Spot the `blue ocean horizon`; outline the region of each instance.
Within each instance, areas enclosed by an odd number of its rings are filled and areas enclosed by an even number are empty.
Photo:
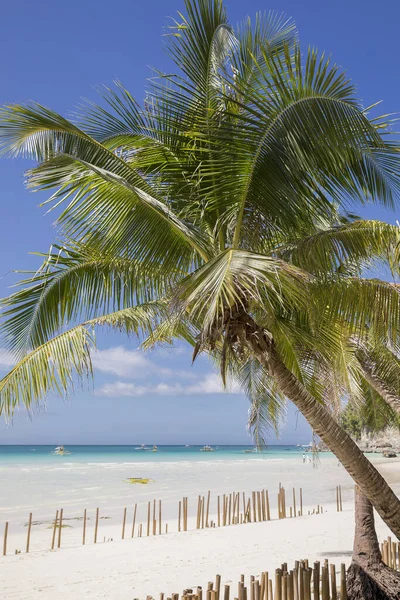
[[[5,445],[0,445],[0,464],[28,462],[51,462],[55,461],[76,462],[167,462],[184,461],[223,460],[267,458],[286,458],[304,452],[303,446],[270,444],[261,450],[249,452],[254,449],[254,445],[213,445],[214,452],[202,452],[203,445],[157,445],[157,452],[151,452],[152,445],[147,446],[151,451],[142,451],[139,444],[128,445],[115,445],[73,444],[64,446],[70,453],[63,456],[53,454],[55,446],[47,444]]]

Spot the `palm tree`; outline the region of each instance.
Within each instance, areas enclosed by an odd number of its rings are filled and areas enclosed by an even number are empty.
[[[280,398],[286,397],[298,407],[318,435],[326,442],[394,533],[400,538],[400,501],[324,405],[320,374],[344,359],[343,339],[376,340],[388,347],[397,347],[399,335],[399,289],[385,282],[350,275],[350,267],[398,250],[398,229],[385,223],[359,221],[335,227],[320,227],[355,202],[375,201],[393,207],[400,191],[400,147],[390,139],[390,122],[385,117],[372,119],[356,98],[353,85],[328,58],[311,48],[304,62],[292,22],[276,15],[257,16],[254,26],[248,20],[234,32],[220,0],[185,0],[187,16],[180,16],[171,29],[169,50],[178,67],[179,74],[157,74],[142,109],[120,83],[105,92],[102,106],[91,104],[73,122],[38,104],[9,106],[1,109],[0,142],[4,155],[33,157],[38,163],[28,174],[29,188],[55,190],[48,203],[56,211],[62,239],[48,252],[39,271],[22,280],[22,288],[5,300],[3,335],[19,363],[0,382],[0,411],[8,418],[20,402],[30,408],[50,391],[67,394],[76,379],[91,373],[90,350],[94,344],[93,328],[103,325],[147,336],[147,345],[180,337],[194,345],[194,356],[207,351],[220,365],[222,378],[238,377],[251,398],[265,396],[277,414]]]
[[[373,507],[369,501],[356,486],[355,501],[355,532],[352,562],[347,573],[347,590],[349,600],[360,598],[375,600],[388,600],[397,599],[400,587],[400,574],[387,566],[383,562],[375,527]],[[363,403],[360,405],[360,398],[351,398],[340,416],[340,421],[351,434],[359,437],[363,431],[378,433],[384,430],[388,426],[394,424],[400,429],[400,420],[391,407],[371,388],[365,387],[364,392]],[[355,423],[356,429],[352,429]]]

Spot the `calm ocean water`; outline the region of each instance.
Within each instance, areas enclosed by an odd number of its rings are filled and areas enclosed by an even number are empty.
[[[234,460],[249,460],[270,458],[290,458],[303,453],[303,448],[289,445],[274,445],[257,452],[245,452],[254,448],[250,446],[213,446],[215,452],[200,452],[202,446],[164,445],[158,446],[157,452],[147,451],[141,451],[140,445],[117,445],[113,446],[91,445],[70,445],[65,447],[71,454],[61,456],[53,454],[54,446],[46,445],[0,445],[0,465],[41,463],[48,465],[62,461],[70,463],[99,463],[110,462],[121,463],[132,462],[155,463],[188,461],[192,462]]]

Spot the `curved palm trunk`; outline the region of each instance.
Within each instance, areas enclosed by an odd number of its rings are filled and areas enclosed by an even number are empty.
[[[317,434],[329,447],[364,494],[371,502],[378,513],[394,534],[400,539],[400,501],[385,480],[365,456],[353,440],[338,424],[327,409],[313,397],[286,366],[278,354],[271,339],[267,337],[265,331],[257,325],[249,315],[241,315],[242,327],[236,332],[242,344],[246,345],[275,380],[281,391],[300,411]]]
[[[397,414],[400,414],[400,397],[391,391],[388,387],[379,377],[375,372],[372,364],[365,355],[357,352],[357,357],[363,371],[365,379],[369,384],[384,400]]]
[[[373,509],[371,502],[361,492],[356,485],[355,504],[355,535],[352,562],[347,575],[347,594],[349,600],[395,600],[400,598],[400,573],[394,571],[383,563],[375,528]]]

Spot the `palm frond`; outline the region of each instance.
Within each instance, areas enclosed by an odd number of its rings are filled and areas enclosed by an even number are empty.
[[[73,391],[76,383],[82,383],[83,379],[92,377],[91,352],[95,346],[95,340],[93,331],[96,326],[109,327],[120,330],[127,334],[150,335],[159,320],[166,318],[166,307],[164,302],[149,302],[149,303],[125,309],[89,320],[54,337],[25,355],[0,382],[0,413],[9,419],[19,405],[23,405],[29,410],[34,406],[40,404],[51,391],[63,397]]]
[[[98,177],[94,184],[92,178],[86,186],[82,178],[78,178],[79,186],[72,200],[59,217],[59,221],[71,237],[85,236],[87,240],[93,241],[99,237],[99,230],[108,232],[103,238],[103,246],[116,251],[127,247],[128,242],[134,238],[133,250],[138,255],[167,260],[168,254],[173,261],[179,261],[183,253],[194,250],[207,259],[200,233],[181,221],[163,201],[153,195],[154,191],[147,181],[142,177],[122,158],[95,140],[61,116],[40,105],[24,106],[13,105],[0,110],[0,150],[12,156],[27,156],[43,162],[32,174],[30,185],[36,188],[40,185],[43,177],[46,186],[59,186],[58,195],[71,196],[70,181],[65,182],[65,173],[60,174],[60,166],[47,168],[47,161],[61,156],[79,163]],[[166,245],[160,253],[160,231]],[[189,253],[188,262],[194,259]],[[72,190],[77,189],[72,180]]]
[[[330,282],[316,281],[309,286],[310,294],[315,300],[316,316],[324,326],[329,327],[329,323],[336,321],[346,328],[349,336],[354,335],[364,341],[370,336],[374,337],[382,343],[398,347],[400,334],[400,291],[397,286],[382,280],[361,278],[339,278]]]
[[[53,245],[47,255],[42,255],[44,260],[40,268],[28,278],[23,279],[18,285],[21,289],[2,300],[2,327],[7,347],[18,357],[35,347],[42,345],[53,335],[71,322],[85,321],[99,315],[105,314],[161,298],[174,280],[172,273],[164,273],[162,269],[155,269],[122,256],[109,255],[89,246],[75,243],[68,246]]]
[[[71,393],[74,388],[74,374],[80,379],[91,375],[90,347],[93,347],[94,339],[86,327],[78,326],[41,345],[23,358],[0,382],[0,414],[4,415],[6,419],[10,418],[18,405],[23,405],[29,410],[44,400],[49,392],[54,392],[61,395]]]
[[[248,430],[257,448],[261,448],[267,445],[268,436],[272,430],[277,437],[282,427],[286,414],[286,400],[279,390],[272,378],[266,374],[257,361],[250,359],[241,367],[236,377],[247,396],[250,402],[248,414]]]
[[[340,269],[357,266],[365,267],[375,260],[386,261],[389,255],[399,256],[400,246],[400,231],[399,227],[384,222],[368,220],[359,220],[317,231],[309,236],[302,236],[297,240],[287,241],[279,248],[274,248],[274,252],[283,259],[311,273],[315,273],[320,275],[333,273]],[[393,264],[398,264],[398,260],[394,257]]]
[[[177,303],[189,314],[191,319],[199,320],[202,324],[204,331],[210,331],[226,313],[238,307],[254,303],[268,312],[274,311],[278,306],[303,305],[307,304],[306,282],[308,277],[306,273],[280,260],[243,251],[235,250],[227,250],[189,276],[178,287],[175,295]]]

